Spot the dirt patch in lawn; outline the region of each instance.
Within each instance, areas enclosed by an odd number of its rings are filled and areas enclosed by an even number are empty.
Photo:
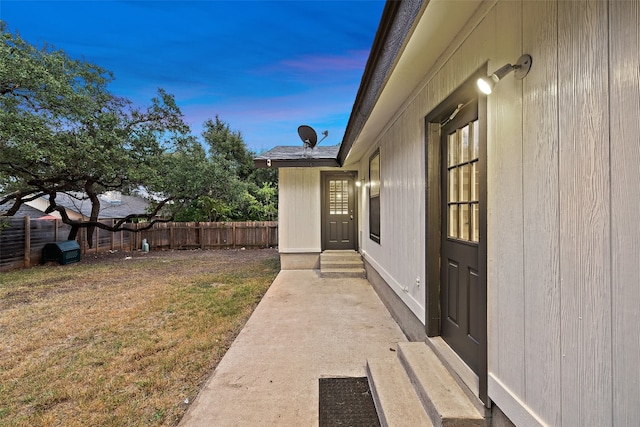
[[[273,249],[250,250],[127,252],[85,254],[80,262],[63,266],[53,264],[3,273],[0,278],[0,425],[60,425],[73,426],[176,425],[279,271],[278,253]]]

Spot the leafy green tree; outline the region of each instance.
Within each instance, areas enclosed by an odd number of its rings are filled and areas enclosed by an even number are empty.
[[[190,210],[191,214],[190,220],[196,221],[201,220],[215,221],[234,220],[272,220],[277,218],[277,170],[272,170],[265,172],[255,167],[253,160],[256,154],[247,149],[240,131],[232,131],[229,125],[216,116],[214,120],[207,120],[204,124],[204,129],[202,133],[203,140],[208,149],[208,157],[211,167],[212,185],[210,193],[200,197]]]
[[[253,153],[247,149],[240,132],[231,130],[229,125],[223,121],[216,115],[215,120],[209,120],[205,121],[202,136],[205,142],[209,147],[209,155],[215,165],[237,176],[240,180],[245,181],[251,174],[255,168],[253,162]]]
[[[210,165],[203,148],[192,136],[173,97],[160,89],[148,108],[135,108],[130,101],[112,95],[106,87],[114,79],[111,73],[95,65],[68,57],[64,52],[45,45],[41,48],[30,45],[17,34],[11,34],[0,20],[1,41],[0,47],[0,189],[3,195],[0,199],[0,208],[7,208],[6,215],[14,215],[24,202],[46,195],[49,201],[47,212],[59,211],[64,222],[73,227],[68,239],[74,239],[80,227],[87,227],[89,245],[95,227],[115,231],[126,228],[126,222],[133,217],[154,218],[158,212],[168,212],[168,220],[182,207],[208,190],[208,182],[204,178]],[[100,203],[98,195],[107,190],[131,191],[142,187],[154,196],[154,211],[131,215],[110,226],[98,222]],[[92,207],[89,221],[73,221],[68,217],[64,208],[56,203],[57,193],[83,192],[91,202]]]
[[[254,219],[262,221],[271,221],[277,219],[277,189],[269,183],[264,183],[262,187],[258,187],[253,193],[248,193],[248,198],[250,202],[248,207],[250,216]]]

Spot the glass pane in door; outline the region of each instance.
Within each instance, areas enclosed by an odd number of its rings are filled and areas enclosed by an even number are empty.
[[[449,210],[448,221],[449,225],[448,230],[448,237],[458,238],[458,207],[457,203],[452,205],[449,205],[448,210]]]
[[[461,204],[460,207],[459,233],[459,239],[465,240],[469,240],[470,224],[470,210],[468,204]]]

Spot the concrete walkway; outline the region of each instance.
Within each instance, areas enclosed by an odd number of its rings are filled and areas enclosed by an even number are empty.
[[[398,342],[407,340],[366,279],[322,279],[316,271],[295,271],[281,271],[263,299],[180,423],[181,427],[210,426],[318,426],[318,381],[320,377],[365,376],[366,358],[391,354]]]

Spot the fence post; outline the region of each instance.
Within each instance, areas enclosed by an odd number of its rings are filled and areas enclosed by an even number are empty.
[[[199,229],[200,249],[205,249],[205,240],[204,238],[205,232],[204,228],[203,223],[200,222],[198,223]]]
[[[30,217],[25,215],[24,220],[24,267],[30,267],[31,259],[30,255],[31,249],[31,244],[30,221]]]

